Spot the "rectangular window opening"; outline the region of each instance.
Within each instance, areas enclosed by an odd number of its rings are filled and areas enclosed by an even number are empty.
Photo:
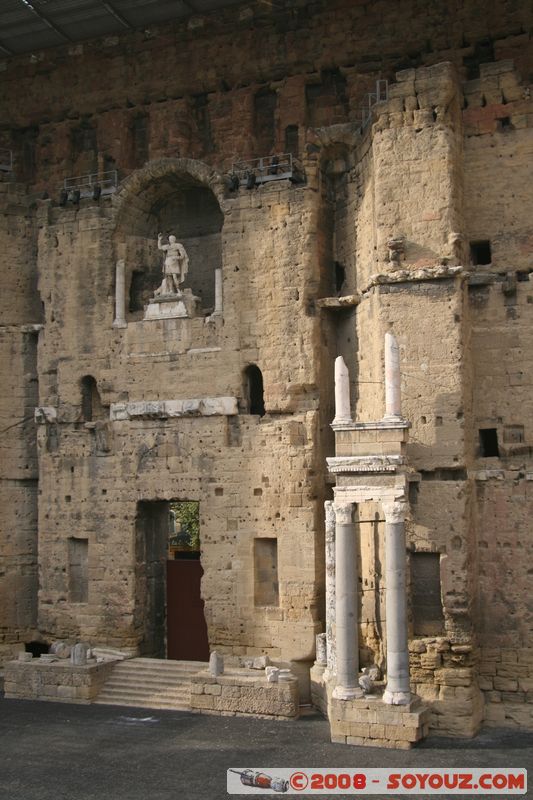
[[[480,447],[480,455],[485,458],[498,457],[500,456],[499,450],[497,429],[493,428],[488,429],[479,429]]]
[[[254,541],[254,600],[255,606],[279,606],[278,558],[276,538],[256,538]]]
[[[444,618],[441,595],[440,560],[440,553],[414,552],[410,554],[411,580],[411,594],[414,634],[418,636],[432,636],[441,634],[444,630]]]
[[[88,539],[72,537],[68,539],[69,575],[69,600],[73,603],[88,603]]]
[[[487,265],[492,263],[491,245],[489,240],[482,240],[470,242],[470,256],[472,265]]]

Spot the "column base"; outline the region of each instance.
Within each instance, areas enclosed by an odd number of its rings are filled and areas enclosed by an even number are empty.
[[[336,417],[331,424],[332,429],[334,430],[337,428],[343,428],[347,426],[353,426],[354,422],[353,419],[346,417]]]
[[[114,320],[112,324],[112,327],[116,329],[119,328],[124,328],[128,327],[128,323],[126,321],[118,320]]]
[[[383,696],[383,702],[390,705],[407,705],[411,702],[412,696],[410,692],[394,691],[390,691],[385,689]]]
[[[376,693],[363,699],[344,702],[332,698],[328,703],[327,715],[329,720],[332,742],[349,745],[401,749],[409,749],[428,734],[430,713],[429,708],[414,695],[409,705],[393,706],[381,702],[380,694]]]
[[[364,693],[361,688],[357,687],[345,687],[341,685],[337,685],[334,689],[332,695],[333,699],[343,700],[347,700],[360,699],[364,697]]]

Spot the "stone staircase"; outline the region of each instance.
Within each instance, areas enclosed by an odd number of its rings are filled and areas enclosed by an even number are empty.
[[[104,684],[100,693],[94,702],[100,704],[161,709],[190,710],[190,675],[208,667],[202,662],[165,660],[146,658],[134,658],[117,662],[110,676]]]

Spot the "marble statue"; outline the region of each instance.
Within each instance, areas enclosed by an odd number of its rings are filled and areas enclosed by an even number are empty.
[[[179,286],[184,282],[188,273],[189,265],[189,258],[183,245],[177,241],[175,235],[169,235],[167,245],[162,244],[163,235],[159,232],[158,237],[158,249],[165,252],[165,256],[163,268],[164,277],[161,286],[153,293],[157,296],[162,295],[180,294]]]

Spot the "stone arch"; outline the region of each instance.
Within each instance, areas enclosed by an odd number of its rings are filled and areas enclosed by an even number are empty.
[[[163,255],[157,248],[157,236],[160,231],[165,237],[173,233],[187,250],[190,266],[187,278],[181,288],[190,288],[195,296],[200,297],[204,313],[212,313],[215,301],[215,270],[222,267],[222,229],[224,221],[223,205],[225,186],[222,176],[204,163],[189,159],[161,159],[149,163],[142,169],[136,171],[125,180],[113,198],[115,217],[115,252],[117,258],[124,258],[126,269],[126,294],[129,298],[130,319],[141,318],[143,306],[161,282]]]

